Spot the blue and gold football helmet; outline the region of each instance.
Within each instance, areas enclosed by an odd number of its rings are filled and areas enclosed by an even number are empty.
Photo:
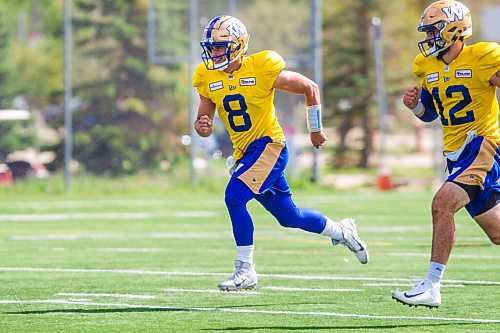
[[[228,65],[243,56],[246,52],[248,47],[249,35],[245,26],[240,20],[231,16],[224,15],[213,18],[208,24],[204,30],[202,39],[199,44],[202,48],[201,58],[209,70],[222,70],[226,69]]]
[[[427,33],[426,39],[418,43],[419,50],[425,57],[432,56],[436,56],[443,51],[447,49],[457,40],[461,37],[467,38],[472,35],[472,22],[470,10],[465,5],[458,1],[450,0],[441,0],[433,3],[428,6],[421,15],[421,19],[418,27],[418,31]]]

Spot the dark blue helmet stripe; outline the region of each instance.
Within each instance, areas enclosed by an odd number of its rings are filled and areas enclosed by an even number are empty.
[[[213,28],[215,24],[222,16],[218,16],[214,18],[210,23],[210,25],[207,31],[207,35],[206,38],[211,38],[211,33]]]

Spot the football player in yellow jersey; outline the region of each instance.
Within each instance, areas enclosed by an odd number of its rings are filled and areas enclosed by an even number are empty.
[[[431,259],[428,273],[422,282],[408,292],[392,291],[392,297],[402,303],[412,306],[438,307],[441,303],[440,283],[455,240],[454,214],[464,207],[484,231],[494,244],[500,245],[500,160],[498,114],[499,108],[495,89],[500,86],[500,46],[496,43],[479,43],[468,46],[463,41],[472,34],[472,23],[470,11],[465,5],[457,1],[441,0],[433,3],[426,8],[422,14],[418,30],[426,34],[426,38],[418,44],[421,54],[416,57],[414,63],[414,73],[420,80],[420,87],[412,87],[405,92],[403,102],[420,120],[428,122],[438,118],[442,126],[444,142],[444,155],[446,159],[448,175],[443,185],[436,193],[432,202],[433,233]]]
[[[212,132],[212,125],[216,110],[228,130],[234,149],[234,155],[227,160],[231,175],[225,192],[225,201],[231,221],[237,251],[236,272],[217,286],[221,289],[229,291],[254,288],[257,284],[257,276],[253,259],[254,243],[253,239],[254,227],[246,205],[252,199],[259,201],[277,220],[283,227],[296,228],[330,237],[333,245],[342,244],[354,253],[361,263],[368,263],[368,251],[364,242],[359,238],[354,220],[347,218],[337,223],[315,210],[297,207],[291,197],[290,189],[284,175],[284,170],[288,160],[288,151],[284,134],[276,116],[274,106],[274,93],[276,89],[304,95],[307,107],[307,115],[311,144],[319,149],[327,139],[322,127],[319,87],[312,81],[299,73],[285,70],[285,63],[281,56],[273,51],[265,51],[246,56],[249,36],[244,23],[233,17],[224,15],[213,18],[204,30],[200,44],[203,50],[201,57],[203,61],[196,69],[193,75],[193,85],[197,88],[200,98],[197,118],[194,125],[199,136],[208,137]]]

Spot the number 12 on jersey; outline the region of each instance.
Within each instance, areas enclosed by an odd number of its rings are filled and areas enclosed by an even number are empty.
[[[432,89],[432,95],[438,106],[440,116],[441,120],[443,126],[448,126],[451,121],[451,126],[455,125],[459,125],[475,121],[475,118],[473,110],[470,110],[465,113],[465,116],[458,117],[456,114],[464,109],[468,105],[472,102],[472,97],[471,99],[470,93],[467,87],[463,85],[453,85],[446,88],[446,98],[452,98],[454,93],[455,95],[457,93],[462,95],[462,99],[449,109],[449,121],[446,117],[444,108],[441,99],[439,95],[439,89],[436,87]]]

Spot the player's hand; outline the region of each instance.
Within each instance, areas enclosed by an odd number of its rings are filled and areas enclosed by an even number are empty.
[[[194,125],[196,131],[200,136],[204,137],[208,137],[212,133],[213,123],[209,116],[207,115],[202,115],[202,116],[196,119]]]
[[[410,109],[414,109],[417,105],[419,100],[419,88],[416,86],[414,86],[405,91],[403,98],[403,102],[406,107]]]
[[[322,130],[318,132],[314,132],[310,133],[310,138],[311,142],[315,148],[319,149],[327,141],[327,137],[323,130]]]

